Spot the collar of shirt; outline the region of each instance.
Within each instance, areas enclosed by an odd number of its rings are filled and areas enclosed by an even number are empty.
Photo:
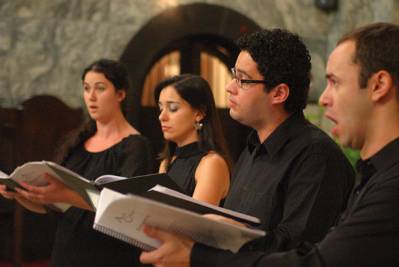
[[[367,182],[370,178],[372,176],[379,170],[386,170],[392,165],[399,161],[397,154],[399,150],[399,137],[385,146],[374,155],[368,159],[362,160],[364,159],[359,159],[356,164],[356,168],[358,173],[359,173],[361,178],[360,183],[357,190],[361,189]]]
[[[181,147],[176,147],[175,152],[176,159],[177,158],[186,158],[199,154],[204,153],[200,148],[199,142],[195,142],[183,146]]]
[[[249,136],[247,142],[247,148],[251,154],[255,151],[256,154],[264,153],[268,153],[272,157],[289,141],[291,137],[295,136],[295,134],[298,130],[298,126],[303,124],[303,122],[305,119],[303,112],[299,112],[293,114],[280,124],[264,142],[261,144],[257,133],[254,129]]]

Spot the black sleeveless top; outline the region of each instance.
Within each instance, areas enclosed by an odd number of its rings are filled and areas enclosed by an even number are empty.
[[[121,266],[132,267],[141,265],[138,261],[139,250],[129,244],[110,237],[100,232],[93,230],[94,212],[72,207],[70,207],[61,217],[58,225],[52,253],[51,266],[58,267],[81,267],[102,266],[106,267],[113,266]],[[153,161],[150,146],[148,140],[144,137],[140,135],[130,135],[117,144],[103,151],[93,153],[86,150],[82,144],[74,148],[62,165],[88,179],[93,180],[99,176],[106,174],[110,174],[130,177],[149,173],[153,171]]]
[[[172,161],[167,170],[167,174],[182,188],[187,195],[192,196],[196,185],[195,178],[195,172],[201,159],[209,152],[200,149],[198,141],[181,147],[177,147],[175,153],[176,158]]]

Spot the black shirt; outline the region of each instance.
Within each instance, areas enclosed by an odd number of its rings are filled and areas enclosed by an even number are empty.
[[[64,213],[58,225],[52,253],[51,266],[61,267],[63,266],[68,267],[72,266],[76,267],[105,266],[139,266],[138,256],[139,250],[129,244],[108,236],[100,232],[93,230],[94,212],[81,209],[75,207],[71,207]],[[152,172],[153,162],[149,143],[147,139],[140,135],[130,135],[115,145],[103,151],[94,153],[87,151],[82,144],[73,149],[63,164],[66,167],[86,178],[92,180],[104,174],[111,174],[128,177],[145,174]]]
[[[192,196],[194,192],[196,184],[195,179],[195,173],[199,163],[201,160],[207,153],[200,148],[198,141],[181,147],[176,147],[175,158],[169,166],[167,172],[167,173],[184,191],[187,195]]]
[[[267,231],[267,238],[251,244],[247,249],[273,252],[285,250],[295,247],[304,240],[315,242],[321,240],[332,225],[336,224],[340,214],[344,209],[354,181],[354,172],[350,164],[336,143],[322,131],[307,121],[302,113],[290,115],[263,143],[259,143],[258,134],[254,131],[250,134],[247,146],[242,153],[233,171],[231,186],[223,207],[258,217],[261,221],[261,229]]]
[[[260,252],[249,252],[234,254],[196,244],[193,249],[192,256],[192,266],[202,266],[205,261],[207,266],[270,266],[277,267],[308,266],[312,267],[325,266],[343,266],[347,267],[356,266],[382,266],[386,267],[399,266],[399,214],[398,210],[399,204],[399,138],[386,146],[365,162],[359,162],[358,169],[360,178],[352,194],[350,203],[342,221],[335,227],[328,234],[320,243],[315,245],[305,244],[295,250],[283,253],[276,253],[268,255]]]

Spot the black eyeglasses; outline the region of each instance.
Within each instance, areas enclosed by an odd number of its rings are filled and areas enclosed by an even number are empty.
[[[237,76],[237,72],[235,68],[231,68],[231,71],[233,79],[235,80],[239,88],[244,89],[246,83],[247,84],[258,84],[260,83],[265,84],[268,82],[265,80],[261,80],[245,79],[241,79],[238,77]]]

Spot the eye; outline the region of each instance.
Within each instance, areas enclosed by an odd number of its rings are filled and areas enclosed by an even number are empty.
[[[98,85],[96,88],[97,90],[102,91],[106,90],[106,86],[102,85]]]
[[[169,111],[174,112],[178,111],[179,107],[179,105],[175,103],[170,103],[168,106]]]
[[[86,93],[87,92],[91,89],[90,88],[87,84],[83,84],[83,89]]]
[[[327,80],[328,84],[334,87],[338,86],[337,85],[337,80],[333,78],[328,78]]]

